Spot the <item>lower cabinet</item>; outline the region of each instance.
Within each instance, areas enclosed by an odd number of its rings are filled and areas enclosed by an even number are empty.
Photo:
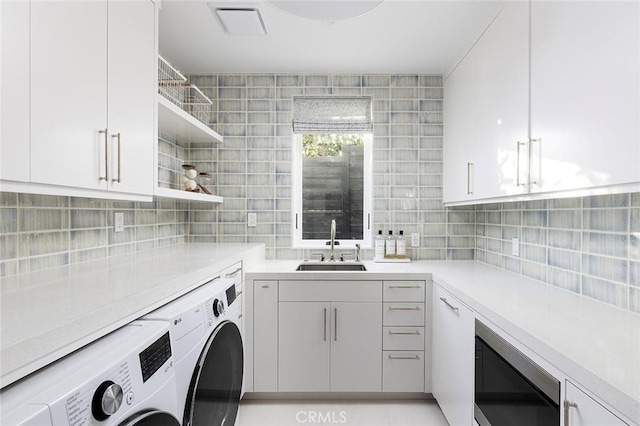
[[[287,392],[310,391],[376,392],[382,390],[382,368],[381,364],[382,342],[381,283],[373,281],[319,282],[308,281],[300,282],[280,281],[278,316],[278,391]]]
[[[623,426],[628,424],[619,418],[568,380],[566,382],[566,397],[564,409],[564,426]]]
[[[253,387],[254,392],[273,392],[278,391],[278,281],[254,280],[253,285]]]
[[[474,357],[475,313],[464,305],[454,297],[434,283],[433,294],[433,326],[432,349],[432,392],[449,423],[453,425],[465,426],[474,424],[473,406],[474,402]]]

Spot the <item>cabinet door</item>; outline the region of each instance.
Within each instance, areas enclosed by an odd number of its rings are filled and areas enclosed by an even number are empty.
[[[529,2],[511,2],[507,3],[473,48],[476,57],[475,92],[477,98],[475,117],[475,129],[472,142],[475,153],[473,169],[474,198],[487,198],[524,193],[527,189],[526,185],[527,175],[528,117],[529,105]]]
[[[474,420],[473,410],[474,392],[474,345],[475,325],[473,312],[448,293],[435,284],[434,289],[432,353],[432,392],[449,423],[457,426],[472,425]]]
[[[254,392],[273,392],[278,391],[278,281],[253,281],[253,287],[253,333],[254,339],[253,343],[254,375]]]
[[[330,391],[330,303],[326,302],[279,302],[279,336],[278,359],[278,390],[282,392],[313,391]]]
[[[561,2],[548,1],[531,3],[531,137],[538,140],[533,146],[533,191],[541,192],[621,184],[640,181],[640,62],[639,2],[635,1]]]
[[[29,79],[29,2],[3,1],[0,4],[0,48],[2,53],[0,60],[0,179],[11,180],[25,182],[29,181]]]
[[[620,419],[569,381],[566,381],[566,400],[571,403],[572,407],[568,408],[568,422],[563,426],[623,426],[628,424]]]
[[[114,191],[142,194],[152,194],[154,186],[154,116],[156,81],[155,24],[155,8],[152,2],[148,0],[125,1],[127,2],[113,1],[109,3],[108,52],[108,118],[109,142],[113,158],[110,162],[110,186]]]
[[[107,128],[107,1],[33,1],[31,7],[31,181],[38,183],[51,184],[94,189],[107,189],[106,181],[99,179],[106,174],[105,151],[106,135],[99,133]]]
[[[382,366],[381,362],[382,346],[382,313],[380,303],[370,302],[332,302],[331,307],[331,391],[378,392],[382,390]]]
[[[473,193],[476,187],[473,174],[474,162],[474,130],[476,93],[475,78],[476,56],[472,49],[447,78],[444,85],[444,147],[443,194],[444,202],[456,202],[469,200],[474,198]]]

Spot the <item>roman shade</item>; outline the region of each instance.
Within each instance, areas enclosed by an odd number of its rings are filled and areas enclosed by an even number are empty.
[[[315,96],[311,97],[293,97],[293,133],[298,134],[333,134],[356,133],[371,133],[373,129],[372,108],[372,98],[368,96]]]

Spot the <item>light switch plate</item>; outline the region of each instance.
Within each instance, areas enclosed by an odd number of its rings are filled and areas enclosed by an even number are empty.
[[[420,234],[418,233],[411,233],[411,247],[419,247],[420,245]]]
[[[519,248],[519,239],[517,238],[512,238],[512,255],[515,256],[519,256],[520,249]]]
[[[248,213],[248,217],[247,226],[250,227],[256,227],[257,225],[257,214],[255,213]]]
[[[124,228],[124,216],[122,212],[116,212],[114,216],[114,231],[117,232],[123,232]]]

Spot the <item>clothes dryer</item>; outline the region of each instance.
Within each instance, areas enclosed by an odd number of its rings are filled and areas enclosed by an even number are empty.
[[[242,339],[239,328],[239,313],[234,279],[216,278],[174,301],[141,318],[142,321],[159,321],[167,324],[170,328],[171,343],[175,353],[176,378],[178,401],[178,413],[184,426],[229,426],[235,423],[241,393],[244,357]]]
[[[180,426],[177,415],[175,372],[168,325],[164,323],[140,322],[136,321],[115,331],[1,391],[0,397],[3,407],[0,424],[4,425],[101,426],[143,426]],[[4,407],[12,407],[6,413]]]

